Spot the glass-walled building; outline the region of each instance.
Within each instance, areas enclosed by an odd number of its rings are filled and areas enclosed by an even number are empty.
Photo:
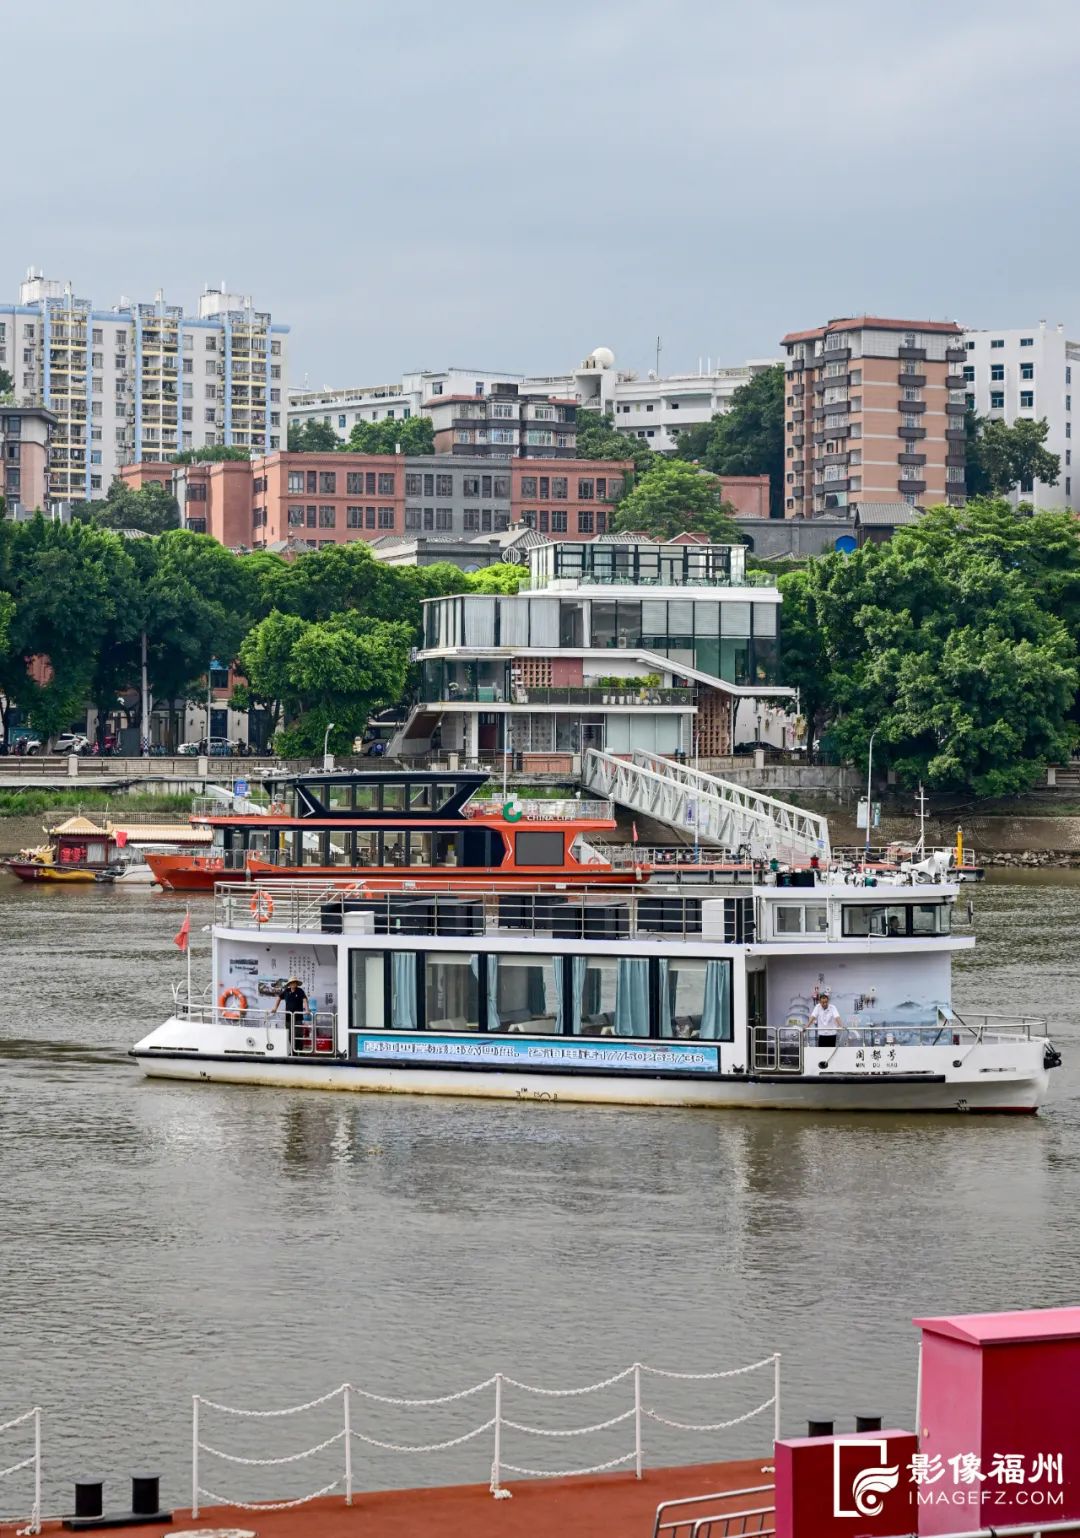
[[[636,749],[708,758],[729,753],[739,740],[759,738],[762,711],[791,695],[780,681],[780,595],[775,586],[746,585],[743,546],[626,543],[548,544],[530,551],[530,586],[516,595],[459,595],[425,602],[420,699],[406,732],[405,751],[422,752],[432,747],[477,756],[487,753],[578,754],[593,746],[620,753]]]

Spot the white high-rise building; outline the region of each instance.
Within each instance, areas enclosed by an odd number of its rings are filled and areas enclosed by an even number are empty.
[[[200,298],[197,315],[186,315],[181,307],[167,304],[160,292],[150,304],[121,299],[114,309],[102,310],[73,294],[72,288],[31,271],[21,286],[18,303],[0,305],[0,367],[11,375],[18,405],[42,405],[57,417],[50,448],[49,502],[101,498],[121,465],[168,458],[182,450],[229,444],[260,454],[285,446],[285,338],[289,329],[254,309],[249,298],[220,289],[207,289]]]
[[[1080,508],[1080,481],[1074,480],[1073,453],[1073,422],[1080,419],[1080,343],[1068,342],[1061,324],[1051,328],[1041,321],[1033,327],[1005,330],[968,330],[963,334],[966,359],[963,371],[968,405],[982,418],[1005,420],[1010,425],[1022,418],[1047,419],[1049,429],[1045,447],[1060,458],[1060,477],[1056,487],[1040,482],[1018,485],[1011,494],[1013,501],[1025,500],[1038,508]],[[1073,413],[1074,387],[1079,410]]]

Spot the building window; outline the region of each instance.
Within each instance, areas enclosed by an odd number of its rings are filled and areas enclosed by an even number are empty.
[[[523,476],[521,479],[520,488],[522,497],[533,498],[537,497],[538,487],[538,481],[536,476]]]
[[[578,478],[578,500],[593,500],[595,492],[594,481],[590,478]]]
[[[421,527],[421,510],[418,508],[406,508],[404,516],[404,526],[406,530],[419,530]]]
[[[465,508],[463,514],[463,529],[466,531],[479,531],[480,525],[480,517],[478,508]]]
[[[505,475],[495,475],[493,479],[493,493],[496,498],[509,498],[511,494],[511,486],[510,477]]]
[[[1005,344],[1003,339],[992,339],[989,346],[993,349],[1003,349]]]
[[[510,526],[510,515],[506,512],[495,511],[494,516],[494,530],[497,532],[507,531]]]
[[[309,495],[318,491],[318,481],[317,472],[313,470],[306,471],[306,490]]]
[[[551,479],[551,492],[553,500],[565,500],[568,495],[568,478],[564,476],[553,476]]]
[[[1071,477],[1065,477],[1065,492],[1067,496],[1071,495]]]
[[[549,532],[549,513],[547,509],[540,509],[538,516],[538,532]]]
[[[452,508],[446,507],[441,507],[436,509],[435,527],[437,531],[450,531],[453,527],[453,523]]]
[[[551,515],[551,528],[552,532],[567,532],[568,527],[567,514],[566,510],[552,510]]]
[[[1021,494],[1031,494],[1034,489],[1034,482],[1032,477],[1026,477],[1021,479],[1019,486]]]
[[[524,510],[522,513],[522,522],[526,527],[535,529],[536,523],[536,514],[534,510]]]
[[[997,382],[1003,381],[1005,376],[1004,371],[1004,365],[1000,364],[993,364],[990,370],[990,377],[992,381]]]
[[[428,497],[435,496],[434,486],[435,478],[433,473],[427,473],[423,475],[423,495]]]
[[[355,495],[362,494],[364,490],[363,479],[363,473],[356,471],[348,471],[346,474],[346,492],[350,495]]]
[[[434,531],[434,507],[425,507],[423,510],[423,527],[425,531]]]
[[[1020,366],[1020,376],[1022,380],[1033,380],[1034,376],[1034,367],[1033,363],[1027,362],[1023,362]]]
[[[336,527],[336,513],[334,505],[320,505],[318,517],[319,527],[326,528],[332,528]]]
[[[1004,409],[1004,392],[1000,391],[992,391],[990,394],[990,409]]]
[[[1019,399],[1020,409],[1029,409],[1033,408],[1034,402],[1034,392],[1030,391],[1021,391]]]
[[[317,526],[317,507],[314,505],[306,505],[306,527],[313,528]]]
[[[338,419],[338,428],[342,430],[346,429],[346,416],[343,414],[339,414]]]
[[[1020,338],[1020,346],[1023,348],[1033,346],[1033,337]]]
[[[407,472],[405,476],[405,496],[420,496],[422,493],[422,478],[420,473],[416,472]]]
[[[320,471],[318,488],[321,493],[326,494],[336,494],[336,472],[330,471]]]
[[[290,470],[288,473],[288,492],[303,492],[304,488],[304,472],[300,470]]]
[[[975,371],[974,366],[965,366],[963,369],[963,377],[966,383],[974,382],[975,376]]]
[[[362,527],[362,519],[363,511],[361,507],[357,506],[348,506],[346,510],[346,523],[348,528],[358,528]]]
[[[1065,427],[1065,435],[1067,439],[1071,439],[1071,422],[1066,422]]]
[[[594,533],[594,516],[592,510],[581,510],[578,514],[578,533]]]
[[[435,476],[436,484],[435,492],[436,496],[449,497],[453,495],[453,484],[452,475],[448,473],[440,473]]]
[[[479,497],[480,493],[480,480],[479,476],[467,476],[463,477],[463,495],[467,497]]]
[[[372,505],[365,507],[365,528],[370,529],[374,529],[376,525],[376,510]]]
[[[394,529],[394,507],[380,506],[378,509],[378,527],[384,529]],[[391,474],[388,478],[392,483],[393,477]]]
[[[303,526],[304,522],[304,507],[301,505],[289,505],[287,514],[288,524],[294,527]]]
[[[383,495],[393,495],[395,490],[395,477],[393,472],[379,472],[378,477],[378,494]]]

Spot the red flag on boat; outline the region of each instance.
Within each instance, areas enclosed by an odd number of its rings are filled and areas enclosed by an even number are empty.
[[[174,937],[174,943],[182,952],[186,952],[189,944],[190,927],[190,912],[186,912],[183,922],[178,932]]]
[[[638,841],[638,833],[636,821],[632,821],[632,842],[636,844]]]
[[[126,829],[116,829],[114,835],[117,848],[122,848],[126,847],[128,836]]]

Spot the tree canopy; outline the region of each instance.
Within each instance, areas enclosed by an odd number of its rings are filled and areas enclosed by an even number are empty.
[[[644,532],[659,540],[669,540],[682,533],[699,532],[720,543],[741,543],[741,535],[731,520],[732,509],[723,500],[719,480],[685,461],[657,456],[652,468],[638,479],[633,489],[619,502],[613,526],[615,532]]]
[[[6,403],[14,399],[14,381],[11,374],[6,370],[0,367],[0,402]]]
[[[864,762],[871,732],[876,732],[875,750],[905,783],[1000,797],[1028,787],[1046,764],[1068,759],[1077,732],[1072,718],[1080,675],[1075,637],[1080,601],[1080,535],[1070,514],[1041,513],[1025,519],[1000,500],[973,500],[963,508],[933,508],[885,544],[868,544],[850,555],[830,554],[782,577],[785,682],[798,686],[814,734],[826,727],[842,755]]]
[[[289,452],[333,452],[342,448],[342,442],[334,428],[328,423],[315,420],[309,420],[301,424],[288,426],[287,447]]]
[[[207,445],[202,447],[180,452],[172,456],[171,462],[178,464],[187,464],[208,462],[213,463],[237,461],[249,461],[251,457],[250,451],[242,447],[229,445]]]
[[[434,455],[434,427],[429,417],[409,417],[404,419],[384,419],[377,422],[355,424],[345,447],[348,452],[387,454]]]
[[[784,484],[784,370],[780,363],[761,371],[733,393],[730,410],[680,434],[676,453],[679,458],[694,461],[721,476],[749,476],[767,474],[770,479],[770,509],[773,516],[781,516]]]
[[[1001,419],[984,419],[969,411],[965,418],[967,433],[965,477],[968,496],[999,496],[1017,489],[1031,488],[1036,480],[1050,486],[1057,486],[1060,476],[1060,456],[1046,449],[1045,444],[1049,429],[1047,420],[1018,419],[1010,425]]]
[[[611,414],[602,414],[591,409],[579,409],[577,419],[576,453],[579,459],[594,460],[633,460],[635,475],[649,470],[657,457],[644,441],[618,431]]]
[[[76,521],[93,523],[99,527],[118,531],[133,530],[153,535],[181,527],[179,503],[169,490],[151,482],[136,490],[116,477],[111,484],[105,500],[76,503],[71,514]]]

